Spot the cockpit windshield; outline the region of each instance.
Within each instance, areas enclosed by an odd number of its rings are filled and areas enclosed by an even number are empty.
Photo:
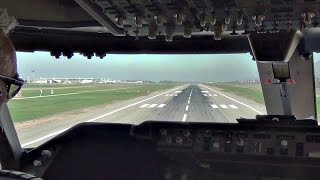
[[[20,92],[8,103],[10,111],[23,147],[35,147],[76,124],[83,122],[103,122],[139,124],[148,120],[157,121],[210,122],[237,123],[236,118],[255,118],[255,115],[267,114],[256,63],[249,54],[217,54],[177,55],[143,54],[129,54],[125,55],[115,54],[109,55],[102,60],[94,57],[90,61],[77,53],[72,59],[62,58],[57,60],[45,52],[26,53],[18,52],[18,65],[20,76],[25,80],[25,84]],[[320,61],[316,61],[315,65],[317,90],[319,94],[319,69]],[[319,114],[319,95],[317,93],[318,112]],[[316,54],[315,60],[319,59]]]

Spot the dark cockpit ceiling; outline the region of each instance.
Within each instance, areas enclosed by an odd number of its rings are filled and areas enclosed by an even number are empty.
[[[33,0],[26,1],[12,0],[4,0],[0,2],[0,7],[6,7],[9,13],[17,18],[19,24],[11,36],[17,50],[24,51],[46,50],[57,56],[60,54],[68,56],[71,52],[80,52],[89,57],[94,53],[102,57],[106,53],[241,53],[252,52],[247,37],[256,33],[262,36],[266,36],[280,32],[299,31],[303,36],[302,46],[309,52],[318,52],[320,48],[317,42],[320,33],[318,29],[319,23],[319,2],[315,0],[263,0],[259,1],[251,0],[142,0]]]

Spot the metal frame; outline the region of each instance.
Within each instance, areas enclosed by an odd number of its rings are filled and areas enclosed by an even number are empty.
[[[115,23],[104,14],[102,13],[101,9],[94,4],[88,0],[75,0],[79,5],[95,19],[103,26],[107,28],[113,35],[124,35],[124,30],[115,25]]]
[[[1,128],[0,137],[0,161],[2,169],[4,169],[19,170],[20,166],[20,158],[23,152],[20,142],[10,114],[7,104],[3,104],[0,108],[0,124]]]

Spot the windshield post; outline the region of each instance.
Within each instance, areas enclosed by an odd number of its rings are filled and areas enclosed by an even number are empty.
[[[315,84],[313,62],[313,55],[308,52],[303,45],[305,40],[300,38],[300,33],[293,31],[283,31],[277,34],[265,35],[255,33],[249,34],[249,40],[252,50],[255,61],[256,59],[262,89],[268,115],[295,115],[297,119],[302,119],[306,118],[315,119],[317,118],[316,109],[316,103]]]

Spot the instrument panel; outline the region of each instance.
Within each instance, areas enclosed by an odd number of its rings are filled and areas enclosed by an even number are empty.
[[[268,131],[257,131],[231,130],[205,129],[163,128],[165,129],[159,129],[157,145],[159,151],[185,151],[197,153],[219,153],[232,154],[255,155],[259,156],[263,155],[272,156],[297,157],[302,158],[320,158],[320,134],[315,133],[276,131],[278,130]]]
[[[313,123],[298,125],[266,125],[264,121],[256,120],[257,124],[250,125],[241,123],[235,124],[163,122],[150,121],[139,125],[95,123],[86,123],[78,125],[40,146],[22,155],[22,170],[45,179],[164,179],[209,179],[216,178],[236,179],[240,177],[244,179],[255,179],[259,177],[285,179],[318,179],[320,166],[320,128]]]

